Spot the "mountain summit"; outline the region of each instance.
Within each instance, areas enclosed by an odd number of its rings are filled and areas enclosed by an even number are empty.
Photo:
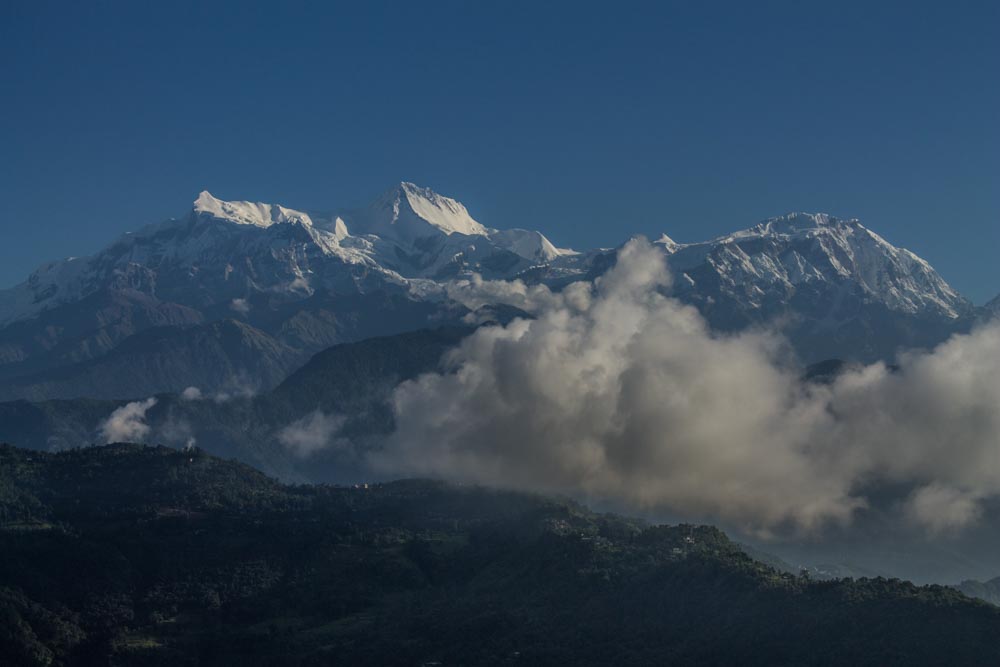
[[[700,243],[678,244],[666,237],[657,243],[665,252],[674,275],[674,295],[697,306],[715,328],[732,331],[759,324],[781,326],[805,361],[818,361],[825,358],[847,358],[859,360],[891,359],[900,348],[933,346],[952,333],[968,329],[977,309],[953,288],[922,258],[889,242],[854,219],[845,220],[822,213],[793,213],[766,220],[752,227]]]
[[[685,245],[674,244],[670,252],[670,266],[683,274],[681,289],[694,287],[698,280],[716,283],[720,292],[745,302],[752,307],[764,307],[775,297],[785,301],[800,290],[824,284],[858,290],[865,300],[885,305],[890,311],[953,319],[970,313],[973,305],[945,282],[927,262],[908,250],[896,247],[855,220],[842,220],[826,214],[793,213],[769,219],[753,227],[705,242]]]
[[[404,243],[412,244],[419,239],[439,233],[447,235],[455,233],[471,236],[484,236],[488,234],[487,228],[472,218],[464,205],[454,199],[440,195],[429,189],[407,182],[402,182],[383,193],[366,209],[357,215],[360,224],[356,231],[361,233],[372,234]]]
[[[242,201],[230,202],[220,200],[216,198],[207,191],[202,191],[194,202],[193,211],[195,215],[202,215],[239,224],[251,225],[261,227],[268,227],[274,224],[291,223],[297,222],[303,224],[312,225],[312,221],[307,214],[275,205]]]

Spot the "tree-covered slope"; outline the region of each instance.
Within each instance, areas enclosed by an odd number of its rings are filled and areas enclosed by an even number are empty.
[[[571,502],[473,487],[407,480],[368,488],[284,486],[243,465],[193,451],[114,445],[47,454],[7,446],[0,448],[0,649],[4,664],[566,664],[991,664],[1000,659],[1000,611],[942,587],[922,587],[887,579],[818,582],[778,572],[749,558],[717,529],[684,525],[648,527],[624,518],[595,514]]]

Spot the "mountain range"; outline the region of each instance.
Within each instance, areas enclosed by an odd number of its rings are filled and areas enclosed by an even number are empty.
[[[579,251],[557,248],[540,232],[516,228],[492,229],[475,220],[460,202],[407,182],[392,187],[366,207],[329,212],[301,211],[271,204],[221,200],[202,191],[188,215],[145,226],[118,239],[95,255],[46,263],[17,286],[0,292],[0,399],[133,398],[195,386],[210,392],[259,392],[272,388],[316,353],[334,344],[461,322],[469,310],[448,297],[449,282],[477,274],[486,279],[523,281],[559,289],[572,281],[597,278],[614,263],[617,248]],[[764,324],[782,329],[805,364],[829,358],[865,361],[891,358],[901,348],[931,346],[1000,309],[997,300],[979,309],[953,289],[928,263],[911,252],[896,247],[857,221],[796,212],[706,242],[681,244],[664,235],[656,241],[674,274],[672,294],[697,307],[716,330],[733,331]]]
[[[598,279],[615,264],[620,248],[574,250],[555,247],[542,233],[515,228],[500,230],[481,225],[458,201],[403,182],[361,209],[304,212],[274,205],[223,201],[201,192],[188,215],[147,226],[122,237],[93,256],[45,264],[20,285],[0,293],[0,441],[54,452],[109,440],[108,421],[121,410],[138,414],[136,438],[182,448],[195,443],[213,454],[243,461],[287,482],[348,482],[371,478],[366,458],[395,427],[390,398],[398,383],[441,368],[441,358],[481,324],[531,315],[508,303],[455,301],[453,286],[484,280],[518,281],[559,291],[575,281]],[[891,360],[899,349],[931,346],[1000,312],[1000,297],[979,308],[955,291],[924,259],[893,245],[857,221],[795,212],[706,242],[681,244],[663,235],[652,244],[666,259],[673,281],[664,291],[697,308],[714,330],[733,332],[764,325],[782,330],[797,353],[803,377],[814,383],[826,383],[854,361]],[[811,563],[816,573],[896,574],[925,582],[995,577],[995,532],[967,536],[961,551],[914,540],[893,519],[874,508],[860,513],[852,530],[817,544],[786,545],[776,552],[790,562]],[[308,452],[285,437],[295,424],[325,428],[324,446]],[[905,558],[894,546],[911,539]]]

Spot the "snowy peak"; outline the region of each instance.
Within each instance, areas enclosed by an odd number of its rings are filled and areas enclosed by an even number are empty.
[[[896,247],[855,220],[842,220],[826,214],[794,213],[766,220],[753,227],[706,242],[679,246],[672,254],[670,264],[687,278],[679,283],[699,290],[697,275],[713,275],[712,282],[731,297],[759,308],[774,294],[786,299],[805,286],[815,289],[819,285],[835,286],[851,282],[861,288],[869,301],[880,302],[891,310],[916,315],[931,315],[954,319],[970,312],[971,304],[946,283],[927,262],[908,250]]]
[[[499,230],[487,228],[471,217],[465,206],[456,200],[409,182],[401,182],[385,192],[363,210],[309,214],[275,205],[240,201],[223,201],[203,191],[194,203],[194,215],[263,230],[278,224],[299,223],[308,229],[310,238],[327,254],[339,256],[353,263],[374,263],[407,278],[419,278],[457,270],[481,271],[480,263],[498,251],[512,253],[521,259],[512,262],[509,258],[499,262],[512,271],[550,262],[573,251],[558,249],[539,232],[520,229]]]
[[[482,235],[486,234],[486,228],[471,217],[464,205],[454,199],[442,196],[427,188],[420,187],[410,182],[402,182],[397,189],[405,195],[406,202],[414,213],[447,234],[458,233],[469,235]]]
[[[857,220],[842,220],[824,213],[810,213],[796,212],[782,216],[771,218],[749,229],[729,235],[735,238],[774,236],[802,238],[834,230],[857,228],[862,228]]]
[[[556,248],[546,237],[539,232],[521,229],[509,229],[507,230],[492,230],[489,236],[490,240],[498,246],[507,250],[525,259],[536,262],[543,263],[552,261],[561,256],[576,254],[574,251]]]
[[[298,223],[309,226],[313,226],[309,215],[303,212],[290,209],[277,205],[244,201],[223,201],[213,196],[207,191],[202,191],[193,204],[193,213],[197,216],[201,216],[242,225],[248,225],[265,228],[277,224]]]
[[[365,220],[364,231],[405,246],[412,246],[429,237],[458,235],[487,237],[492,245],[513,253],[530,262],[547,263],[561,256],[576,255],[575,251],[557,248],[540,232],[516,228],[499,230],[486,227],[474,219],[463,204],[456,200],[439,194],[428,188],[404,181],[390,189],[374,201],[363,216]]]
[[[402,182],[384,193],[359,215],[359,231],[409,245],[423,238],[436,236],[440,234],[449,235],[457,233],[471,236],[486,235],[489,230],[471,217],[464,205],[454,199],[440,195],[429,189],[407,182]]]
[[[222,201],[204,190],[194,202],[194,215],[259,228],[266,228],[278,224],[298,223],[333,236],[333,243],[364,244],[363,238],[349,240],[352,234],[361,237],[378,237],[376,242],[400,247],[408,255],[431,247],[427,245],[433,238],[439,242],[453,235],[458,235],[449,245],[465,243],[460,237],[487,237],[490,245],[509,251],[530,262],[544,263],[575,252],[557,248],[540,232],[520,229],[499,230],[487,228],[473,218],[461,202],[410,182],[401,182],[385,192],[363,210],[338,214],[317,214],[312,217],[307,213],[270,204],[241,201]]]

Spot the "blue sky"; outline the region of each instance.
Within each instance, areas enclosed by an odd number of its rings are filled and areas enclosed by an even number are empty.
[[[220,197],[274,201],[301,209],[363,204],[394,181],[411,180],[460,199],[486,225],[538,228],[562,246],[616,245],[635,232],[695,242],[794,209],[860,218],[891,241],[927,257],[952,284],[979,303],[1000,291],[1000,19],[1000,2],[618,2],[84,3],[8,0],[0,6],[0,238],[0,287],[16,283],[44,259],[91,253],[122,232],[183,212],[204,187]]]

